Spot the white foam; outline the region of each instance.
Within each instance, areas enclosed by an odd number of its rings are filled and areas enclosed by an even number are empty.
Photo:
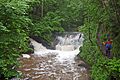
[[[49,54],[56,54],[56,59],[61,62],[68,61],[73,63],[74,61],[75,56],[79,53],[79,47],[75,50],[71,51],[67,51],[53,50],[48,50],[36,51],[33,53],[39,56],[45,56]]]
[[[53,50],[47,49],[43,46],[41,45],[43,44],[38,43],[32,39],[31,38],[31,42],[33,45],[35,50],[34,53],[35,54],[39,56],[45,56],[49,54],[55,54],[56,55],[56,59],[61,62],[67,61],[72,62],[74,62],[74,59],[77,54],[79,54],[79,49],[82,45],[82,43],[84,39],[83,38],[83,33],[81,37],[82,38],[79,38],[80,34],[76,34],[78,35],[73,35],[75,36],[71,35],[67,36],[69,35],[66,36],[65,34],[65,37],[59,36],[58,37],[59,42],[56,46],[56,50]]]
[[[42,45],[42,44],[37,42],[34,40],[30,38],[31,43],[34,47],[34,51],[43,51],[48,49]]]

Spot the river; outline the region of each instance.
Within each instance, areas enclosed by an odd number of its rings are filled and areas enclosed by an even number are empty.
[[[55,45],[55,50],[48,49],[41,44],[32,39],[30,39],[31,43],[34,47],[34,54],[31,54],[29,59],[24,57],[20,58],[20,62],[22,66],[17,70],[23,73],[23,78],[20,80],[89,80],[88,70],[83,66],[78,66],[81,64],[86,64],[81,60],[77,60],[75,59],[76,57],[79,53],[79,49],[83,44],[83,39],[84,41],[83,34],[79,33],[73,33],[71,34],[67,34],[60,36],[56,37],[56,40],[58,41],[54,41],[54,43],[57,42]]]

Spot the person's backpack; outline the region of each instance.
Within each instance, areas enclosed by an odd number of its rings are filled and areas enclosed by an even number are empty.
[[[112,45],[111,44],[107,44],[105,45],[108,50],[111,50],[112,49]]]

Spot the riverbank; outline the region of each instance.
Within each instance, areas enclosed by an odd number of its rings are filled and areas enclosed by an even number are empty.
[[[90,34],[88,30],[88,32],[85,32],[87,30],[87,29],[85,30],[85,28],[84,29],[85,31],[83,31],[82,31],[82,29],[80,30],[84,33],[84,37],[85,35],[84,39],[85,38],[84,43],[84,44],[81,50],[83,50],[80,52],[80,56],[84,61],[85,59],[85,63],[86,62],[90,65],[90,69],[89,72],[90,70],[90,75],[92,80],[108,80],[109,76],[109,72],[105,68],[104,66],[106,65],[102,64],[108,60],[108,59],[102,55],[102,51],[101,53],[99,46],[98,48],[97,39],[97,31],[98,27],[94,26],[93,25],[91,31],[90,29]]]

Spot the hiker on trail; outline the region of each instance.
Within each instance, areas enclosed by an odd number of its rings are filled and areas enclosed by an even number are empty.
[[[105,45],[106,55],[107,56],[110,58],[111,56],[110,52],[112,48],[112,40],[110,39],[107,40],[109,41],[103,42],[103,45]]]

